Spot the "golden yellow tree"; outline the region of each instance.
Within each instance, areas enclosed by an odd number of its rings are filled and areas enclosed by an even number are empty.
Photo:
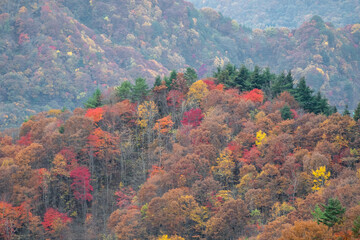
[[[138,106],[137,112],[138,114],[138,118],[137,123],[140,127],[145,128],[149,125],[149,122],[152,122],[155,118],[158,112],[158,109],[156,105],[153,101],[145,101],[145,102]]]
[[[320,190],[321,187],[326,185],[329,178],[331,174],[329,173],[331,172],[326,172],[326,167],[324,166],[320,166],[316,171],[312,170],[312,173],[314,178],[313,182],[314,184],[312,188],[313,191],[317,191]]]
[[[262,130],[259,130],[256,134],[256,146],[260,146],[262,143],[266,142],[266,138],[267,136],[265,132],[262,132]]]
[[[206,84],[202,80],[198,80],[190,86],[188,94],[188,102],[192,103],[199,104],[203,98],[207,95],[209,91]]]
[[[234,163],[231,150],[230,150],[226,148],[221,152],[219,157],[216,161],[217,165],[212,167],[212,170],[214,174],[219,176],[225,181],[226,185],[232,177],[233,173],[233,168],[235,167],[235,163]]]

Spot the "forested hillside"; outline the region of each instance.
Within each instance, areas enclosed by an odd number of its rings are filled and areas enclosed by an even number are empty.
[[[268,66],[278,73],[284,70],[291,70],[296,79],[305,76],[309,85],[316,91],[320,90],[335,105],[342,109],[347,103],[350,109],[354,109],[359,97],[359,57],[360,25],[356,24],[337,29],[315,16],[298,29],[276,28],[252,31],[210,9],[196,10],[190,3],[180,0],[159,0],[125,1],[85,0],[71,1],[39,0],[33,1],[5,0],[0,2],[0,128],[18,126],[26,119],[40,111],[64,107],[71,109],[82,105],[95,89],[99,88],[104,92],[126,80],[134,81],[138,77],[144,77],[150,86],[157,75],[164,76],[174,69],[183,72],[188,66],[195,68],[199,76],[211,76],[211,72],[219,66],[224,67],[228,61],[239,66],[243,64],[252,69],[257,65],[263,68]]]
[[[325,1],[303,0],[288,1],[286,0],[218,0],[190,0],[197,8],[210,7],[220,12],[225,16],[228,16],[249,27],[255,28],[280,27],[297,28],[305,21],[309,21],[313,15],[319,15],[327,22],[332,22],[335,26],[340,27],[360,22],[360,0],[329,0]]]
[[[214,73],[215,78],[199,79],[190,67],[183,73],[172,72],[169,77],[157,78],[151,91],[142,77],[133,83],[126,81],[110,92],[96,91],[85,103],[86,108],[78,108],[73,111],[54,109],[33,116],[20,127],[18,136],[10,130],[0,133],[0,239],[167,239],[302,239],[305,234],[310,239],[358,239],[360,226],[360,103],[353,119],[345,111],[343,116],[335,111],[320,94],[312,92],[303,79],[295,86],[291,72],[275,75],[268,69],[249,69],[244,66],[237,68],[229,64]]]

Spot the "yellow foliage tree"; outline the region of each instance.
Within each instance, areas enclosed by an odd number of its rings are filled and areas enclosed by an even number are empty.
[[[220,154],[219,158],[217,158],[216,163],[217,161],[217,165],[212,167],[212,170],[214,174],[219,176],[224,179],[226,184],[228,183],[228,182],[231,178],[233,174],[233,169],[235,166],[235,164],[232,157],[232,151],[226,148]]]
[[[138,116],[138,118],[137,123],[140,127],[145,128],[149,125],[149,122],[153,121],[158,112],[158,109],[156,105],[153,101],[145,101],[143,104],[139,105],[137,110]]]
[[[196,103],[199,104],[203,98],[207,95],[209,91],[206,84],[201,80],[198,80],[190,86],[188,94],[188,102],[192,103]]]
[[[170,237],[167,235],[163,235],[161,236],[156,240],[185,240],[185,239],[181,237],[176,235],[174,236],[170,236]]]
[[[265,132],[262,132],[260,129],[256,134],[256,146],[260,146],[262,143],[266,142],[266,136],[267,136]]]
[[[326,172],[326,168],[325,166],[321,166],[321,167],[314,171],[313,169],[312,172],[314,178],[313,182],[314,184],[312,188],[313,191],[317,191],[320,190],[321,187],[326,185],[329,178],[331,174],[329,173],[331,172]]]

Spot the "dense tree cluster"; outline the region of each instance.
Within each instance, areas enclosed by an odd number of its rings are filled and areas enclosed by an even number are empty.
[[[134,84],[122,84],[110,93],[95,94],[87,103],[97,103],[84,109],[78,108],[73,111],[53,109],[36,115],[24,122],[18,132],[4,131],[0,136],[0,238],[5,239],[249,239],[301,239],[304,234],[310,239],[331,238],[356,239],[359,233],[360,199],[360,122],[348,115],[304,110],[300,91],[296,90],[301,83],[274,92],[275,81],[283,81],[284,74],[274,75],[270,71],[239,69],[229,65],[215,73],[216,78],[195,80],[182,73],[173,74],[149,90],[143,86],[144,79],[137,79]],[[242,86],[235,81],[244,71],[249,73]],[[269,84],[257,85],[259,81]]]
[[[268,68],[262,71],[257,65],[252,72],[243,65],[239,70],[233,64],[227,64],[223,69],[219,67],[214,75],[218,82],[223,84],[226,86],[236,88],[242,91],[250,91],[256,89],[261,89],[266,93],[268,97],[276,97],[282,92],[286,91],[292,94],[296,100],[304,110],[318,114],[321,113],[328,115],[337,112],[336,108],[330,106],[327,99],[322,96],[320,92],[313,96],[314,89],[313,91],[306,83],[305,78],[301,78],[296,86],[295,86],[293,77],[290,70],[286,75],[283,71],[280,75],[272,74]],[[290,109],[285,106],[285,109],[282,109],[282,113],[285,118],[289,118],[291,116]]]
[[[201,79],[210,74],[219,66],[224,67],[227,63],[244,64],[252,70],[255,63],[262,67],[269,66],[278,73],[284,69],[291,70],[295,78],[306,77],[308,85],[317,91],[321,89],[322,93],[342,111],[347,103],[351,113],[360,99],[357,94],[359,87],[360,33],[360,25],[355,22],[339,29],[317,17],[310,18],[297,29],[279,28],[256,29],[251,30],[209,8],[196,10],[192,4],[183,0],[133,1],[84,0],[70,1],[43,0],[25,1],[1,0],[0,8],[0,128],[18,126],[26,119],[40,111],[67,108],[73,110],[83,104],[98,87],[107,99],[113,87],[127,81],[135,84],[134,80],[140,77],[146,78],[151,86],[157,75],[167,76],[172,68],[184,73],[183,78],[194,83],[197,74]],[[172,79],[178,77],[174,71],[166,81],[166,87],[179,90],[177,86],[170,86]],[[349,9],[348,1],[335,1]],[[119,94],[127,94],[126,88],[131,88],[127,83]],[[254,88],[259,88],[259,83],[254,83]],[[157,79],[157,85],[161,85],[161,79]],[[240,85],[243,75],[238,80]],[[189,66],[194,68],[186,71]]]

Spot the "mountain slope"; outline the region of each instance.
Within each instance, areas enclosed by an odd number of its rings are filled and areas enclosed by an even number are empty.
[[[283,27],[296,28],[300,26],[304,21],[308,21],[313,15],[320,15],[326,22],[331,22],[337,26],[342,27],[348,24],[352,24],[360,21],[360,0],[332,0],[324,1],[302,0],[291,1],[285,0],[254,0],[250,1],[244,0],[188,0],[191,2],[198,8],[209,7],[221,12],[225,15],[235,19],[240,23],[253,28],[265,28],[270,26],[275,27]]]
[[[17,126],[28,116],[39,111],[65,107],[72,109],[82,104],[93,92],[98,87],[104,91],[108,88],[119,85],[123,80],[132,80],[142,75],[151,85],[156,75],[164,75],[173,69],[180,70],[190,66],[196,69],[200,77],[229,62],[239,65],[269,67],[278,72],[291,69],[296,78],[306,76],[309,85],[317,90],[321,89],[332,103],[341,107],[347,103],[352,107],[358,102],[358,96],[354,94],[359,90],[359,53],[358,48],[360,36],[359,25],[350,25],[342,29],[337,29],[317,18],[303,24],[299,29],[291,30],[284,28],[251,31],[210,9],[197,10],[189,3],[181,0],[105,1],[94,1],[80,0],[75,2],[71,1],[37,0],[30,3],[25,1],[1,1],[0,6],[1,39],[0,44],[0,123],[1,127]]]

